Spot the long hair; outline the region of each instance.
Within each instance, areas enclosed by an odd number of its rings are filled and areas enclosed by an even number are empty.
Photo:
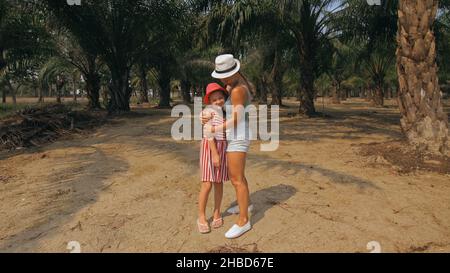
[[[243,78],[246,83],[251,96],[249,99],[249,101],[252,101],[254,96],[255,96],[255,93],[252,87],[252,84],[250,82],[244,75],[241,71],[238,71],[239,75]]]

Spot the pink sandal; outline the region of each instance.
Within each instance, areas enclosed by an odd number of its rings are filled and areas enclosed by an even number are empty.
[[[215,229],[221,228],[224,224],[224,222],[223,218],[218,218],[220,219],[216,219],[212,222],[211,226]]]
[[[198,231],[202,234],[206,234],[211,232],[211,229],[209,225],[207,224],[203,224],[199,222],[201,221],[197,220]]]

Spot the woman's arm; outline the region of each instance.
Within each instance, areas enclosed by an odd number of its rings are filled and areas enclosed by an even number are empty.
[[[223,124],[219,126],[213,127],[212,128],[212,133],[218,132],[222,132],[229,128],[237,127],[237,125],[244,115],[245,111],[245,107],[244,106],[247,100],[247,93],[248,93],[245,87],[239,86],[241,87],[236,87],[231,93],[233,105],[232,114],[232,118],[228,120]],[[225,110],[229,110],[231,109],[227,109]]]
[[[209,121],[213,119],[213,114],[212,116],[211,112],[205,112],[205,110],[203,110],[200,115],[200,120],[202,124],[202,125],[206,125]]]

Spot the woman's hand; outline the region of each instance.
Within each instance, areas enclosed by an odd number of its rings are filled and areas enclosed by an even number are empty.
[[[215,168],[219,168],[220,166],[220,157],[218,153],[212,153],[212,158],[213,164]]]
[[[203,125],[207,124],[209,121],[213,119],[214,115],[212,112],[208,112],[202,111],[201,115],[200,116],[200,120],[202,124]]]

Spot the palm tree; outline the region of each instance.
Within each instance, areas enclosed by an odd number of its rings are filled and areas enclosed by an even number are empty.
[[[335,30],[332,26],[334,18],[334,12],[341,7],[340,4],[331,9],[332,4],[338,1],[328,0],[317,1],[313,0],[287,0],[278,2],[285,27],[294,35],[296,42],[296,46],[298,53],[300,69],[299,73],[302,86],[302,92],[300,95],[300,114],[308,116],[316,115],[316,110],[314,104],[315,93],[314,84],[315,80],[321,73],[320,53],[323,46],[328,46],[330,38],[332,38]]]
[[[369,51],[363,50],[363,54],[360,59],[360,63],[361,69],[365,74],[367,79],[371,81],[370,85],[373,86],[373,90],[369,90],[372,92],[370,98],[374,106],[380,107],[384,105],[384,99],[386,91],[386,78],[389,70],[394,64],[395,56],[394,54],[393,43],[383,43],[380,45],[378,45]]]
[[[330,63],[326,70],[325,74],[329,77],[331,83],[332,95],[332,103],[337,104],[341,103],[342,94],[341,93],[342,84],[348,77],[355,72],[354,66],[356,61],[354,48],[350,45],[346,45],[338,40],[335,40],[333,44],[332,50],[330,50],[331,57],[330,58]],[[327,58],[329,56],[324,55],[323,58]]]
[[[77,76],[79,72],[78,68],[66,60],[59,57],[54,57],[49,59],[47,63],[43,65],[39,73],[39,81],[42,89],[47,89],[52,88],[53,84],[56,88],[56,98],[58,103],[61,103],[62,90],[70,78],[74,79],[76,74]],[[75,87],[73,92],[76,92]],[[40,96],[41,101],[42,96]]]
[[[355,51],[358,55],[358,63],[359,70],[364,72],[366,78],[371,81],[366,84],[369,86],[370,98],[375,106],[383,106],[386,82],[386,75],[388,70],[394,65],[395,55],[395,36],[397,32],[397,8],[395,1],[383,1],[382,6],[369,6],[365,1],[355,0],[345,0],[344,8],[338,12],[335,22],[338,28],[342,29],[341,35],[342,39],[348,44],[352,44]]]
[[[18,87],[22,85],[24,81],[29,80],[37,68],[50,53],[52,48],[48,34],[43,26],[41,14],[34,12],[34,4],[26,2],[16,3],[13,6],[10,1],[0,0],[0,75],[8,88],[13,98],[13,103],[17,102],[15,94]],[[3,91],[3,103],[6,99],[6,88]],[[17,86],[14,89],[13,85]]]
[[[257,1],[227,1],[200,1],[209,3],[208,7],[213,9],[208,13],[211,18],[211,22],[218,24],[222,33],[227,33],[226,38],[232,40],[241,41],[241,38],[252,33],[264,32],[270,34],[270,39],[256,40],[261,43],[274,43],[275,47],[272,70],[272,78],[279,82],[282,78],[281,71],[277,65],[282,52],[278,50],[280,43],[285,37],[283,33],[289,34],[294,42],[298,57],[297,61],[299,69],[299,80],[302,86],[302,91],[300,95],[300,114],[311,116],[316,114],[314,103],[315,94],[314,81],[321,73],[320,53],[324,45],[328,45],[334,31],[331,23],[334,17],[334,10],[338,9],[340,4],[333,8],[331,4],[339,2],[334,0],[289,0],[277,1],[273,0]]]
[[[8,9],[7,8],[7,2],[4,0],[0,0],[0,74],[2,71],[6,66],[6,61],[4,57],[4,53],[6,45],[5,46],[4,35],[4,28]]]
[[[411,144],[434,153],[445,153],[448,149],[448,115],[443,111],[442,98],[437,75],[438,69],[436,62],[436,41],[432,28],[436,18],[439,4],[439,0],[400,0],[398,8],[398,27],[397,69],[399,84],[399,104],[402,117],[401,126]]]
[[[131,68],[139,61],[152,39],[164,42],[167,36],[174,37],[175,33],[171,31],[172,25],[167,30],[164,23],[168,22],[175,26],[182,26],[172,22],[179,18],[183,18],[183,14],[179,12],[183,3],[175,0],[165,1],[159,0],[155,1],[143,0],[112,0],[104,1],[84,0],[81,6],[73,7],[62,1],[54,1],[46,0],[46,5],[56,16],[61,23],[79,40],[85,45],[89,45],[94,48],[110,71],[111,79],[109,83],[109,96],[108,111],[113,112],[131,111],[129,104],[132,91],[129,83]],[[162,90],[161,104],[169,104],[169,85],[171,76],[165,72],[170,71],[165,65],[170,65],[170,60],[163,58],[166,56],[158,56],[160,60],[166,60],[158,64],[160,71]],[[174,47],[163,44],[153,43],[158,45],[154,50],[165,51],[170,50]]]
[[[86,83],[85,87],[88,100],[88,109],[101,109],[99,97],[100,89],[100,77],[99,72],[101,68],[102,64],[99,59],[98,54],[95,49],[90,46],[85,44],[83,40],[78,40],[72,35],[66,31],[61,30],[55,39],[57,42],[57,47],[58,55],[78,69]]]

